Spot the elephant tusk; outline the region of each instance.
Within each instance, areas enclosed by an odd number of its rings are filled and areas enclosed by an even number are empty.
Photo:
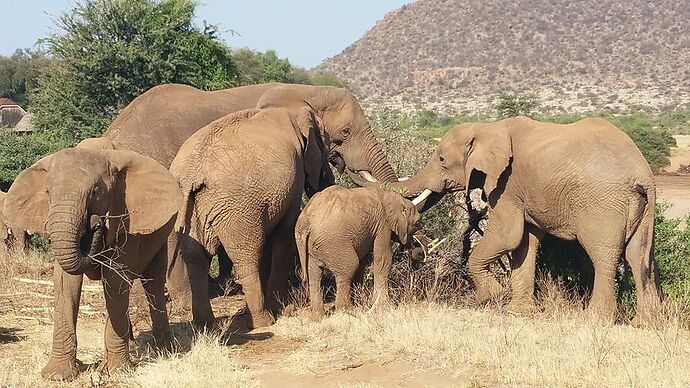
[[[9,228],[7,228],[7,235],[10,236],[12,235],[12,230]]]
[[[400,182],[405,181],[410,179],[410,177],[401,177],[403,178],[398,178],[399,183]]]
[[[378,181],[367,171],[362,170],[358,171],[358,173],[362,178],[369,182],[375,183]]]
[[[417,206],[421,203],[432,194],[432,190],[428,189],[424,189],[424,191],[418,196],[412,200],[412,204],[415,206]]]

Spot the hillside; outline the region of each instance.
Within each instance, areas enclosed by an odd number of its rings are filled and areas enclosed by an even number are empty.
[[[366,105],[391,105],[407,111],[432,108],[447,111],[484,111],[492,106],[497,94],[504,91],[537,93],[544,110],[585,111],[604,108],[627,109],[639,105],[658,107],[673,106],[690,102],[690,3],[686,0],[583,0],[574,2],[570,0],[420,0],[389,13],[361,38],[339,54],[324,61],[316,70],[331,72],[350,80]]]

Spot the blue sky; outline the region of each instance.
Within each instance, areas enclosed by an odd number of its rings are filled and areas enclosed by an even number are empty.
[[[411,2],[411,0],[233,0],[229,1],[215,0],[201,0],[197,12],[198,24],[205,20],[212,24],[219,24],[223,30],[234,30],[241,35],[234,36],[228,32],[223,34],[223,38],[231,47],[247,47],[258,50],[275,49],[280,56],[289,58],[294,64],[309,68],[316,65],[326,58],[336,54],[360,37],[388,12]],[[52,17],[74,6],[75,0],[0,0],[0,25],[2,29],[0,44],[0,54],[9,55],[17,48],[32,47],[38,38],[55,31],[52,25]]]

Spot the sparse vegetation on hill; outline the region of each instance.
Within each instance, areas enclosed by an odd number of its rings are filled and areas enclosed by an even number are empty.
[[[556,112],[586,112],[605,108],[625,110],[641,104],[658,108],[690,101],[690,72],[686,69],[690,56],[690,3],[684,0],[582,1],[555,0],[493,1],[476,1],[420,0],[389,13],[362,37],[337,55],[324,61],[318,69],[332,72],[351,81],[368,104],[389,106],[410,111],[433,109],[456,113],[471,112],[489,113],[497,95],[506,92],[534,92],[543,101],[542,110]]]

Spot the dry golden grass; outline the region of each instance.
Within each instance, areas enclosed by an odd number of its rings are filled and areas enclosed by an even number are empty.
[[[690,332],[683,328],[687,314],[678,311],[666,318],[662,330],[639,329],[626,325],[602,326],[588,319],[581,309],[581,301],[567,296],[559,284],[541,279],[540,310],[530,316],[514,316],[499,306],[483,308],[472,307],[458,299],[452,305],[438,301],[422,301],[420,296],[444,295],[449,291],[399,290],[396,298],[402,302],[396,307],[369,308],[367,293],[360,293],[361,306],[347,312],[337,312],[319,322],[311,322],[303,306],[294,316],[280,318],[276,325],[257,334],[230,334],[232,345],[214,335],[198,334],[193,342],[191,330],[185,325],[174,325],[181,352],[158,354],[149,350],[141,336],[133,351],[138,367],[131,372],[106,375],[97,370],[97,362],[102,358],[103,316],[79,316],[79,358],[93,367],[72,384],[48,384],[40,378],[40,371],[49,354],[52,331],[50,310],[35,313],[37,319],[16,320],[22,306],[40,304],[42,299],[0,299],[0,327],[4,331],[0,348],[0,385],[12,386],[183,387],[222,386],[236,387],[289,385],[296,386],[322,385],[360,387],[411,385],[442,386],[689,386]],[[47,280],[51,279],[39,257],[0,256],[2,293],[7,295],[32,291],[50,294],[50,290],[12,281],[17,276]],[[440,268],[437,275],[411,282],[444,287],[436,278],[449,275]],[[85,294],[85,302],[95,303],[97,294]],[[43,299],[43,305],[53,304]],[[446,279],[445,284],[456,284]]]
[[[307,374],[341,370],[343,366],[404,361],[414,364],[421,370],[431,370],[465,376],[472,385],[562,386],[690,386],[690,332],[683,328],[688,316],[671,314],[664,318],[664,329],[641,329],[626,325],[602,325],[587,318],[580,300],[570,298],[556,282],[541,280],[540,310],[531,316],[516,316],[493,306],[483,309],[451,306],[446,304],[423,302],[402,304],[394,308],[371,309],[361,308],[348,312],[337,312],[318,323],[310,321],[305,314],[279,320],[273,330],[276,335],[302,341],[305,345],[286,356],[283,368]]]

